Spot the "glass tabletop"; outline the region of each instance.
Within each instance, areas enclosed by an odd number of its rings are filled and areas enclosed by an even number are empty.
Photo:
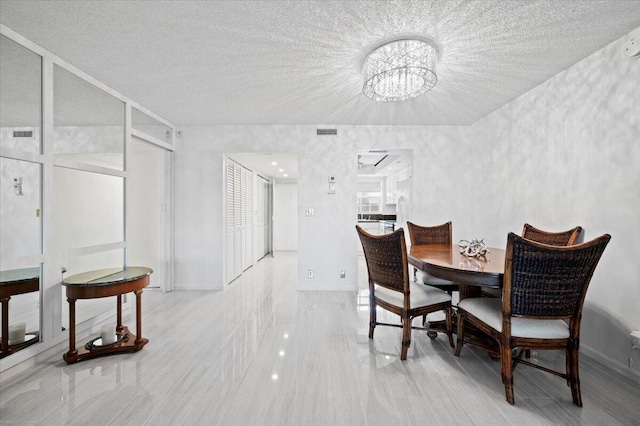
[[[77,274],[62,280],[62,285],[67,286],[95,286],[108,285],[120,282],[126,282],[136,280],[152,273],[152,268],[137,266],[122,268],[110,268],[86,272]]]

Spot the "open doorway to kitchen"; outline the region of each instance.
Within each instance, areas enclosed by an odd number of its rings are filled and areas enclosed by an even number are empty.
[[[406,227],[406,222],[409,218],[411,213],[412,175],[413,159],[412,150],[402,149],[370,149],[358,151],[357,209],[358,213],[357,224],[371,234],[383,234],[392,232],[399,227]],[[367,277],[366,266],[361,244],[358,239],[358,282],[360,288],[367,288]]]

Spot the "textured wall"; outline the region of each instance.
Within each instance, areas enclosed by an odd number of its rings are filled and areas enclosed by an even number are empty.
[[[548,230],[564,230],[580,224],[585,229],[585,241],[607,232],[613,237],[596,271],[587,295],[582,332],[582,345],[622,366],[629,355],[629,330],[640,329],[640,265],[637,260],[640,256],[640,220],[640,171],[640,60],[622,55],[622,46],[628,38],[623,37],[503,107],[471,126],[471,138],[486,149],[487,155],[483,163],[489,172],[481,195],[486,201],[479,205],[493,213],[485,216],[486,222],[500,232],[487,234],[492,239],[501,237],[505,227],[519,232],[524,221]]]
[[[298,265],[299,287],[303,289],[317,288],[330,289],[354,289],[356,285],[356,253],[338,249],[342,247],[355,247],[356,189],[356,153],[352,142],[345,137],[316,137],[314,126],[190,126],[183,129],[183,139],[178,139],[175,157],[175,232],[176,288],[222,289],[224,280],[222,259],[223,247],[223,153],[244,152],[298,152],[298,170],[304,170],[298,182],[298,230],[299,234]],[[329,175],[334,175],[338,183],[336,194],[327,194]],[[314,207],[316,214],[311,218],[304,216],[304,207]],[[316,273],[314,280],[306,279],[306,269],[314,269]],[[347,279],[339,279],[339,272],[347,269]]]

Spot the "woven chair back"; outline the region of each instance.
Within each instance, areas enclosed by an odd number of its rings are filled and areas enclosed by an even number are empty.
[[[602,254],[611,237],[607,234],[585,243],[566,247],[557,247],[533,242],[511,233],[508,238],[506,271],[504,281],[506,298],[510,296],[512,315],[557,318],[565,318],[577,315],[582,310],[582,306],[590,280]]]
[[[417,225],[407,221],[407,226],[410,238],[411,244],[416,245],[441,244],[448,245],[452,245],[452,222],[448,222],[444,224],[430,227]]]
[[[395,290],[402,292],[407,292],[409,287],[408,280],[408,268],[404,232],[401,227],[392,233],[378,236],[374,235],[368,233],[358,226],[356,226],[357,231],[362,244],[367,266],[369,278],[374,283]]]
[[[523,228],[522,235],[524,238],[549,245],[560,246],[566,246],[575,244],[582,230],[580,226],[574,228],[563,232],[550,232],[544,231],[527,224],[525,224]]]

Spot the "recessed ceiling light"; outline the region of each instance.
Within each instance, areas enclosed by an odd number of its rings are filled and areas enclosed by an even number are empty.
[[[274,162],[271,163],[271,165],[276,166],[278,163],[274,161]]]
[[[284,169],[281,168],[277,171],[281,172],[284,172]]]
[[[288,177],[288,173],[287,175],[286,173],[282,176],[287,177]]]

